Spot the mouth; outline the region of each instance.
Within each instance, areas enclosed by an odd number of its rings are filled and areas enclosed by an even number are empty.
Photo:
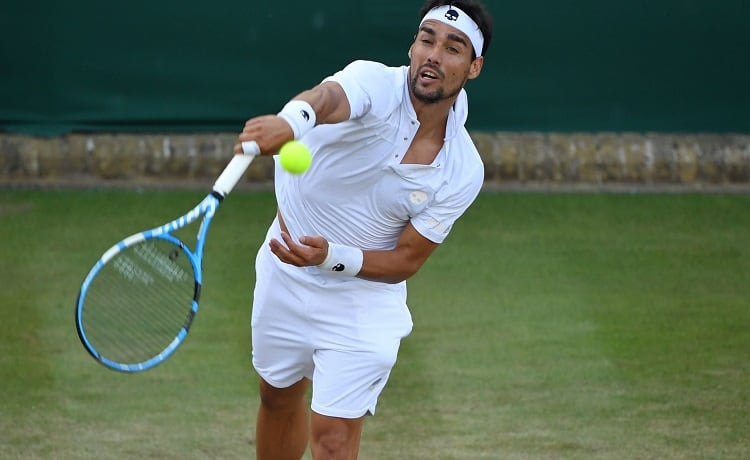
[[[431,81],[438,80],[442,78],[442,73],[438,70],[427,66],[423,66],[420,70],[419,74],[418,74],[421,79]]]

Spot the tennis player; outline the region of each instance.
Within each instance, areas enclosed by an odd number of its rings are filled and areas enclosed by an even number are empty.
[[[309,443],[314,459],[357,459],[364,417],[375,413],[377,401],[396,361],[400,342],[412,330],[405,280],[415,274],[449,233],[454,224],[476,198],[484,181],[483,163],[465,127],[468,111],[465,84],[480,75],[492,33],[491,19],[485,8],[475,0],[430,0],[422,7],[419,27],[408,51],[410,66],[390,67],[375,62],[356,61],[291,100],[278,114],[249,119],[234,150],[240,154],[243,143],[256,141],[263,154],[271,155],[290,139],[300,139],[314,154],[311,168],[302,175],[291,175],[276,166],[275,189],[279,212],[268,230],[266,241],[257,254],[252,320],[253,365],[260,377],[260,406],[257,422],[257,459],[301,459]],[[309,411],[306,391],[312,382],[312,393]]]

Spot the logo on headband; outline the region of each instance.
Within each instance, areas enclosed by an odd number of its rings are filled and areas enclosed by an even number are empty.
[[[456,10],[452,9],[449,9],[445,14],[445,18],[451,21],[457,21],[459,16],[459,14]]]

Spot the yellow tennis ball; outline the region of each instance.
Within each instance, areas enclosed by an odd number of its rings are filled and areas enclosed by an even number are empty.
[[[299,141],[294,140],[286,143],[280,148],[279,155],[280,163],[283,169],[292,174],[300,174],[304,172],[309,168],[312,159],[310,151],[308,147]]]

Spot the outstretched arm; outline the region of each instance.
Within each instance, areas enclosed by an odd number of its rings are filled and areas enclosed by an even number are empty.
[[[260,148],[263,155],[274,155],[284,143],[294,139],[293,130],[287,121],[276,115],[263,115],[251,119],[246,122],[242,132],[238,137],[238,141],[234,148],[234,153],[242,153],[241,143],[245,141],[255,141]],[[299,100],[307,102],[314,109],[316,116],[316,124],[333,124],[347,120],[350,115],[350,106],[343,89],[337,82],[324,82],[295,96],[292,100]]]

